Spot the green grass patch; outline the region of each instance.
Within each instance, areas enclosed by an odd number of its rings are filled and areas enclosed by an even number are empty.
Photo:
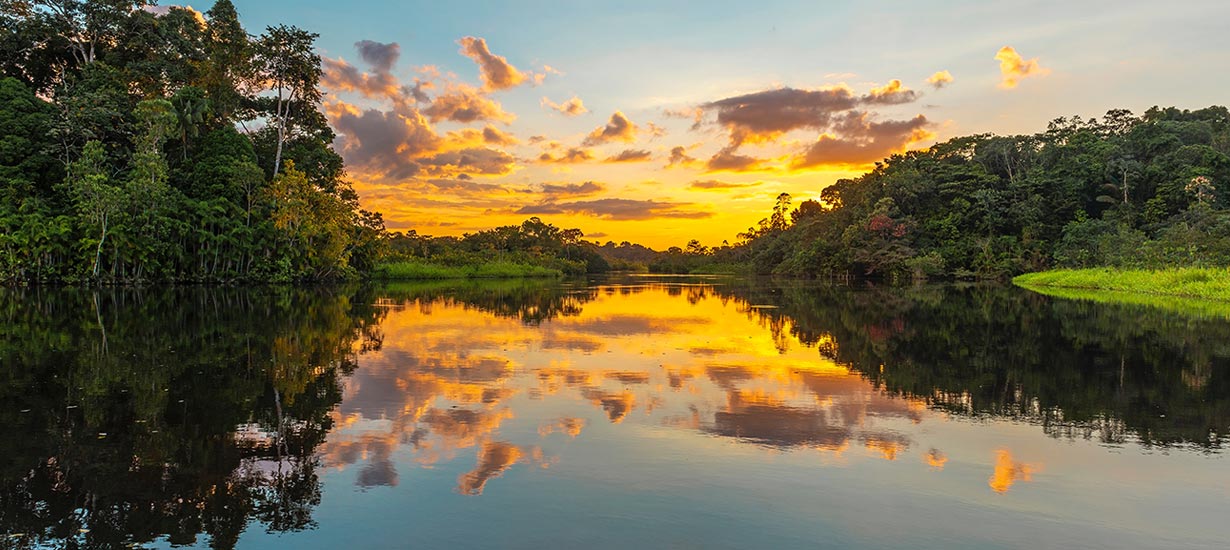
[[[1074,289],[1119,291],[1164,296],[1174,296],[1230,302],[1230,268],[1179,268],[1155,270],[1124,270],[1108,268],[1059,270],[1020,275],[1012,280],[1015,284],[1025,287],[1052,287]]]
[[[1230,302],[1184,297],[1111,290],[1096,290],[1055,287],[1020,285],[1028,290],[1048,296],[1070,300],[1078,300],[1117,305],[1130,305],[1143,306],[1178,313],[1186,317],[1212,318],[1230,320]]]
[[[470,265],[450,266],[418,261],[400,261],[379,264],[373,272],[373,278],[387,280],[430,280],[453,279],[474,279],[478,278],[495,279],[530,278],[547,278],[562,277],[563,271],[522,263],[496,261]]]

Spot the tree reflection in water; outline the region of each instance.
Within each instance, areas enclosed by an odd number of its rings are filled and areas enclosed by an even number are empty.
[[[73,291],[32,289],[0,291],[5,330],[0,337],[0,420],[5,427],[0,475],[0,525],[18,548],[45,545],[92,547],[156,541],[190,545],[203,533],[215,548],[232,548],[251,523],[276,532],[311,528],[322,493],[319,469],[363,463],[354,483],[364,487],[397,485],[396,448],[407,445],[418,464],[450,462],[462,449],[475,455],[474,468],[457,476],[456,492],[475,496],[518,463],[549,467],[557,460],[539,445],[500,436],[501,426],[514,418],[514,399],[544,400],[567,395],[601,416],[587,419],[581,410],[537,421],[536,436],[582,440],[587,426],[647,421],[722,438],[774,449],[805,447],[840,453],[854,444],[888,461],[916,451],[930,470],[943,470],[951,459],[944,451],[885,425],[917,422],[935,412],[959,418],[1010,418],[1036,424],[1053,437],[1218,451],[1230,419],[1230,322],[1143,308],[1054,299],[1002,287],[843,288],[771,281],[627,279],[594,284],[522,281],[403,284],[380,287]],[[1042,465],[1003,449],[991,457],[990,490],[1003,492],[1043,470]],[[814,348],[812,366],[781,360],[801,347]],[[731,333],[759,325],[761,334]]]
[[[5,377],[0,386],[0,421],[5,427],[3,468],[0,472],[0,524],[16,546],[114,547],[164,538],[174,544],[188,544],[203,532],[217,548],[231,548],[250,521],[258,521],[274,532],[311,528],[313,507],[321,500],[315,452],[332,426],[328,412],[340,399],[339,378],[354,370],[356,352],[380,348],[378,327],[383,310],[369,306],[373,297],[348,289],[211,289],[161,291],[113,290],[89,291],[28,289],[0,291],[0,311],[5,319],[0,352]]]

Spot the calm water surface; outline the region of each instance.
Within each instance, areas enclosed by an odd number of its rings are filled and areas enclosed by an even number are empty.
[[[124,547],[311,548],[659,548],[1225,548],[1230,538],[1230,463],[1222,452],[1230,425],[1230,321],[1124,306],[1058,300],[1003,287],[852,288],[732,279],[630,277],[576,282],[444,283],[313,289],[0,290],[0,548]]]

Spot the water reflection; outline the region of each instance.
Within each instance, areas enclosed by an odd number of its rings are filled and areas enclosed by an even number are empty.
[[[0,478],[0,524],[7,536],[5,544],[29,548],[45,544],[102,548],[163,538],[174,544],[191,543],[204,532],[216,548],[232,547],[248,524],[256,522],[275,532],[313,527],[312,509],[322,494],[314,455],[333,425],[328,411],[341,399],[340,379],[356,367],[354,349],[379,349],[374,330],[383,312],[352,304],[349,293],[302,290],[225,290],[145,293],[130,291],[0,290],[5,330],[0,338],[0,359],[5,377],[0,385],[0,421],[5,427]]]
[[[403,286],[385,290],[391,314],[382,326],[389,346],[362,359],[365,367],[351,379],[339,415],[362,428],[338,432],[331,440],[338,447],[409,444],[420,466],[455,460],[462,450],[476,452],[477,466],[460,481],[459,491],[477,495],[492,477],[521,462],[527,453],[497,437],[524,399],[588,403],[613,425],[627,422],[687,429],[769,448],[810,448],[839,457],[855,446],[872,456],[893,462],[916,446],[920,423],[989,415],[1036,423],[1051,437],[1094,439],[1112,444],[1187,445],[1216,450],[1226,423],[1224,380],[1210,364],[1226,360],[1224,344],[1203,330],[1227,330],[1220,322],[1177,319],[1147,310],[1050,301],[1015,290],[983,287],[869,291],[793,286],[683,284],[654,282],[482,293]],[[1042,469],[1040,464],[1015,462],[1009,450],[991,450],[991,489],[1002,494]],[[539,418],[538,438],[561,432],[575,438],[584,431],[585,418]],[[942,471],[949,459],[943,450],[929,447],[921,456],[932,471]],[[1198,415],[1138,414],[1186,407],[1198,403]],[[328,461],[338,467],[354,462],[352,453]],[[528,296],[541,302],[505,304]],[[1201,369],[1200,384],[1191,384],[1193,371]]]
[[[474,502],[527,489],[515,479],[572,479],[577,488],[607,478],[622,484],[671,483],[680,473],[645,480],[634,462],[653,459],[664,446],[704,447],[735,464],[755,464],[766,457],[809,457],[788,470],[799,476],[830,465],[884,477],[878,463],[910,481],[1002,498],[1065,476],[1089,456],[1045,447],[1041,440],[1090,441],[1105,458],[1127,450],[1217,454],[1230,421],[1230,323],[1138,308],[1056,300],[1009,288],[971,286],[910,289],[856,289],[732,280],[697,281],[632,279],[585,283],[523,282],[403,284],[376,288],[135,291],[0,291],[6,330],[0,341],[4,467],[0,472],[0,525],[19,548],[44,545],[201,544],[230,549],[255,532],[288,533],[317,527],[330,498],[354,489],[374,499],[393,491],[421,491],[442,475],[457,496]],[[622,448],[635,454],[616,465],[600,458]]]

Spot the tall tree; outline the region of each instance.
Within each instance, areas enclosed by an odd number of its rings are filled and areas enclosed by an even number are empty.
[[[275,175],[280,172],[285,144],[302,121],[316,112],[316,104],[322,99],[318,84],[322,73],[320,56],[314,52],[314,41],[319,35],[292,26],[280,25],[268,28],[256,41],[254,61],[261,81],[265,82],[273,97],[263,97],[261,103],[265,104],[264,113],[276,134],[276,146],[273,170]]]
[[[67,183],[74,205],[84,224],[98,232],[91,271],[93,278],[98,279],[103,248],[110,230],[113,217],[122,210],[124,203],[124,195],[120,188],[112,184],[106,166],[106,154],[102,144],[97,141],[89,141],[84,147],[82,157],[69,165]]]

